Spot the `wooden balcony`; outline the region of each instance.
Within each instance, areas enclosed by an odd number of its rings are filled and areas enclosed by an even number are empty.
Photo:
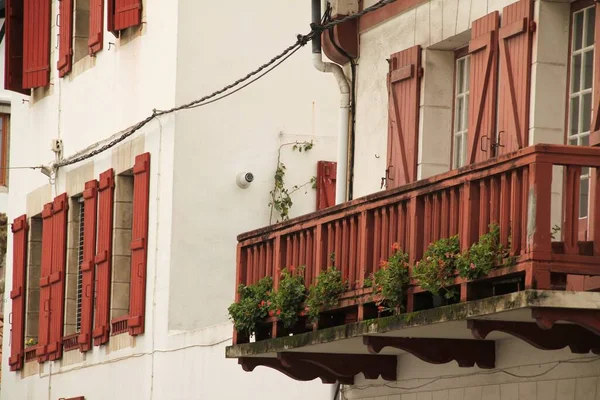
[[[547,290],[584,290],[597,288],[595,276],[600,276],[600,218],[600,195],[595,194],[600,188],[597,170],[600,166],[600,148],[553,145],[536,145],[490,160],[426,179],[392,190],[385,191],[275,225],[242,234],[238,238],[236,284],[251,284],[266,276],[271,276],[277,289],[280,268],[304,265],[306,286],[313,284],[316,276],[332,262],[341,271],[349,286],[338,307],[324,312],[330,317],[315,326],[305,323],[286,331],[273,317],[265,322],[265,329],[257,334],[256,341],[295,334],[378,317],[371,290],[364,287],[364,280],[379,268],[380,260],[389,258],[392,243],[397,243],[410,257],[412,265],[422,257],[429,243],[458,234],[462,249],[468,249],[493,222],[499,225],[502,244],[509,248],[516,261],[514,266],[497,269],[487,276],[476,281],[469,281],[456,277],[454,283],[460,295],[460,303],[528,289]],[[409,290],[406,311],[410,313],[439,306],[439,302],[414,283]],[[583,168],[591,170],[589,219],[579,219],[580,177]],[[561,219],[561,231],[553,238],[552,217]],[[249,339],[236,335],[234,343],[244,343]],[[335,253],[335,262],[329,259]]]

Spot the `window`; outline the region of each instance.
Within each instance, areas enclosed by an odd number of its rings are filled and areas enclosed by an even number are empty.
[[[133,176],[131,170],[117,176],[115,182],[115,200],[113,234],[113,248],[111,301],[110,305],[111,319],[119,318],[128,316],[129,312],[130,298],[130,286],[132,225],[133,209]]]
[[[571,42],[569,92],[568,107],[568,123],[567,140],[569,145],[584,146],[589,146],[590,124],[591,126],[593,75],[595,30],[595,6],[592,6],[573,11],[571,25]],[[581,175],[580,198],[580,218],[586,218],[588,214],[589,192],[589,168],[584,168]]]
[[[26,286],[26,298],[25,339],[25,348],[35,345],[38,341],[40,301],[40,287],[42,248],[42,241],[43,223],[40,213],[30,219],[30,226],[28,247],[29,253],[26,277],[27,281]]]
[[[67,279],[66,284],[66,315],[64,331],[66,336],[80,332],[81,326],[82,296],[83,296],[82,287],[82,274],[81,265],[83,261],[84,203],[82,196],[71,197],[69,210],[68,233]]]
[[[8,157],[9,151],[8,147],[9,125],[9,121],[10,117],[9,114],[0,113],[0,186],[7,186],[8,170],[9,163],[8,162]]]
[[[452,162],[453,168],[458,168],[465,165],[467,156],[468,128],[469,96],[470,64],[470,57],[467,53],[468,48],[464,48],[456,52],[455,73],[454,117],[453,138],[453,153]]]
[[[89,51],[88,46],[90,31],[90,0],[74,0],[74,15],[73,22],[74,20],[73,33],[73,63],[75,63],[88,55]]]

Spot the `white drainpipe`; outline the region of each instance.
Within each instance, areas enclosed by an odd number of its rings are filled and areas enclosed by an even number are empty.
[[[315,38],[313,41],[313,64],[316,69],[324,73],[332,73],[338,84],[340,92],[339,126],[338,143],[337,171],[336,182],[336,204],[341,204],[347,200],[347,194],[346,190],[347,186],[348,144],[349,121],[350,105],[351,98],[350,93],[350,86],[341,66],[333,63],[323,61],[322,56],[320,38]],[[321,7],[320,0],[313,0],[313,22],[320,23]]]

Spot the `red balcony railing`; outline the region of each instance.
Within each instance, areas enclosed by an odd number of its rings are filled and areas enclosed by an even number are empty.
[[[128,332],[128,321],[129,317],[128,316],[124,316],[122,317],[116,318],[111,321],[111,336],[113,336],[127,332]]]
[[[389,258],[392,243],[397,243],[408,253],[413,264],[422,257],[429,244],[439,239],[458,235],[463,250],[471,247],[493,222],[499,225],[502,244],[510,247],[511,255],[516,258],[516,266],[493,271],[488,278],[505,278],[510,275],[523,276],[521,288],[564,289],[570,276],[578,276],[582,280],[600,273],[600,250],[600,180],[595,170],[600,167],[600,148],[553,145],[536,145],[503,156],[426,179],[392,190],[381,192],[334,207],[240,235],[238,239],[236,284],[251,284],[266,276],[272,276],[276,289],[279,277],[276,271],[290,265],[306,267],[304,271],[306,286],[313,284],[317,275],[329,265],[335,264],[341,271],[350,288],[339,307],[358,306],[355,316],[359,320],[365,317],[363,306],[369,301],[363,295],[371,293],[369,289],[363,289],[364,279],[379,268],[379,260]],[[589,222],[579,219],[580,176],[583,168],[591,168]],[[459,289],[461,302],[477,296],[466,281],[456,277],[455,283]],[[562,207],[561,238],[552,238],[552,218]],[[423,290],[418,287],[411,287],[407,301],[407,311],[414,311],[416,298]],[[553,184],[555,193],[563,192],[563,200],[556,193],[553,201]],[[587,227],[580,232],[579,226],[584,223]],[[330,261],[331,254],[335,254],[335,262]]]

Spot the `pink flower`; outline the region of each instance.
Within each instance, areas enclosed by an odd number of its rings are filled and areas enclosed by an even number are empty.
[[[378,311],[380,312],[384,310],[384,307],[380,305],[380,306],[377,307]]]
[[[281,310],[277,310],[276,313],[277,316],[280,316],[281,314]]]
[[[379,266],[384,269],[387,269],[389,266],[389,262],[382,259],[381,261],[380,259],[380,263]]]
[[[268,313],[269,316],[272,317],[274,316],[274,311],[272,310],[271,309]]]
[[[296,269],[293,265],[289,267],[289,271],[292,275],[296,270]]]
[[[475,270],[476,269],[476,265],[473,263],[470,264],[470,269],[473,270]]]
[[[391,247],[392,249],[393,250],[398,251],[400,250],[400,246],[399,243],[395,242],[396,243],[393,243]]]
[[[264,299],[263,301],[260,302],[259,307],[264,307],[265,303]]]

